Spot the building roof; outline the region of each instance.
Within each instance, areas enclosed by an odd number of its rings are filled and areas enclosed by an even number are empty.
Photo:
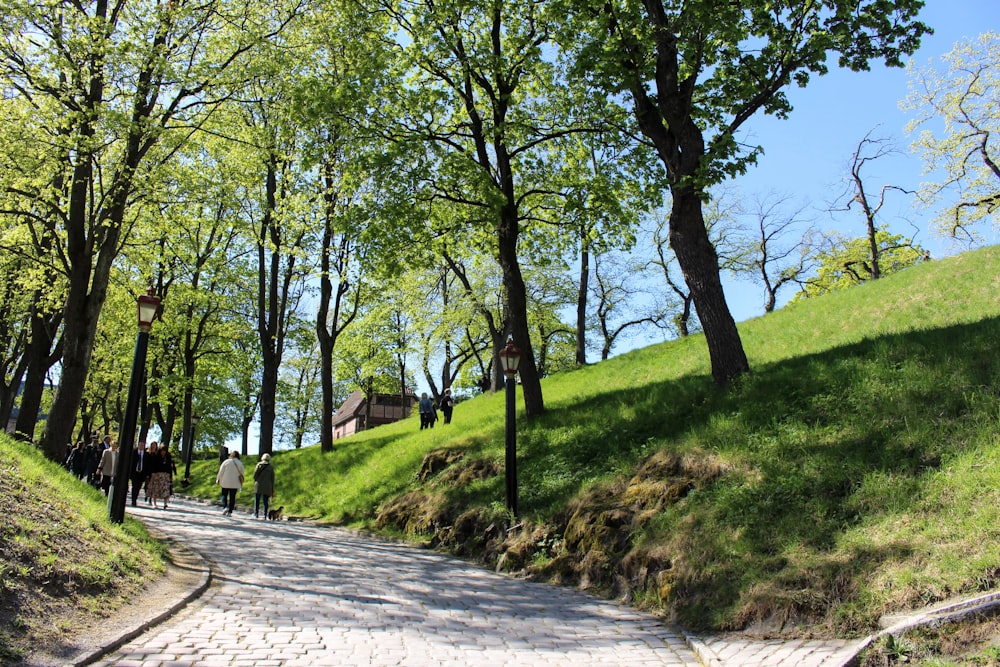
[[[352,392],[340,407],[336,411],[333,416],[333,425],[336,426],[347,422],[361,415],[365,409],[366,402],[364,393],[359,390]],[[375,393],[375,402],[378,403],[379,397],[390,396],[398,396],[398,394]],[[407,389],[406,395],[412,399],[416,398],[415,391]]]
[[[365,405],[365,399],[364,395],[361,391],[357,390],[352,392],[342,405],[335,412],[333,421],[335,425],[345,422],[361,413]]]

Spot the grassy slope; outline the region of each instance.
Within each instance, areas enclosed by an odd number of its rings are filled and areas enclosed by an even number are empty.
[[[143,576],[155,576],[165,571],[165,549],[148,535],[141,524],[129,518],[122,525],[110,525],[107,520],[107,504],[102,493],[71,476],[63,468],[44,459],[37,450],[0,434],[0,611],[0,665],[14,662],[41,645],[57,653],[62,640],[71,640],[82,626],[92,625],[133,596],[143,585]]]
[[[641,606],[664,612],[691,628],[740,628],[762,623],[771,629],[799,625],[813,631],[843,634],[867,632],[881,613],[995,586],[1000,570],[1000,444],[997,437],[1000,368],[995,353],[1000,327],[1000,246],[921,265],[874,283],[793,305],[739,326],[754,372],[738,387],[722,391],[712,384],[704,341],[700,336],[646,348],[544,381],[547,414],[518,424],[519,482],[523,526],[507,535],[503,501],[503,396],[483,396],[457,405],[454,424],[418,432],[416,418],[337,441],[334,452],[324,455],[315,447],[275,454],[278,500],[288,514],[399,533],[487,561],[490,565],[619,595]],[[193,493],[215,499],[215,462],[195,462]],[[422,464],[432,471],[420,482]]]

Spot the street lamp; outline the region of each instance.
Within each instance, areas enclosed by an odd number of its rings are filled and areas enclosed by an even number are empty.
[[[515,407],[515,377],[518,371],[520,359],[520,350],[514,346],[512,338],[508,338],[506,347],[498,353],[500,365],[506,377],[506,427],[505,462],[506,507],[516,518],[518,514],[518,497],[516,462],[516,430]]]
[[[145,368],[149,334],[153,320],[159,312],[161,301],[155,294],[154,288],[150,286],[147,293],[138,297],[138,331],[126,407],[123,417],[119,440],[119,448],[111,492],[108,501],[109,520],[114,523],[122,523],[124,519],[125,506],[131,467],[132,452],[134,444],[139,403]]]
[[[196,428],[200,420],[200,416],[196,413],[193,413],[190,418],[191,424],[190,436],[187,443],[187,447],[184,478],[183,478],[182,484],[185,488],[190,482],[190,470],[193,453],[193,449],[194,445]]]

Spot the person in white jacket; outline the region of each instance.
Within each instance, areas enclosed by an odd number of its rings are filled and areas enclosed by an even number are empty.
[[[230,516],[235,508],[237,492],[241,489],[244,479],[244,467],[239,458],[239,453],[235,450],[229,453],[229,457],[220,466],[217,476],[217,482],[222,488],[225,501],[224,514]]]

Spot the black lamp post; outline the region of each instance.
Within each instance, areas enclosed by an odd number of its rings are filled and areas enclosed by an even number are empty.
[[[518,496],[516,450],[515,386],[515,377],[518,371],[520,356],[520,350],[514,346],[512,338],[508,338],[506,347],[499,352],[499,363],[506,377],[506,434],[505,459],[506,507],[514,517],[518,517]]]
[[[193,413],[190,418],[191,424],[190,436],[187,445],[185,467],[185,471],[182,484],[185,488],[190,482],[190,470],[195,439],[196,428],[200,420],[200,416],[196,413]]]
[[[131,467],[131,459],[135,438],[139,403],[144,376],[149,334],[152,323],[159,311],[161,302],[151,286],[146,294],[138,297],[138,331],[126,407],[119,437],[119,449],[112,486],[108,501],[109,520],[114,523],[122,523],[124,519],[126,499]]]

